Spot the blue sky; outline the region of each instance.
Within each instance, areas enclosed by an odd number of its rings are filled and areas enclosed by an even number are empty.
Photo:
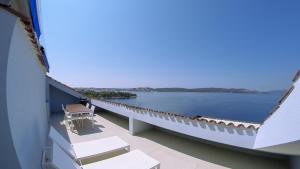
[[[86,1],[64,0],[43,0],[41,8],[42,17],[41,21],[43,30],[45,47],[50,64],[50,75],[55,78],[73,87],[185,87],[189,88],[202,87],[233,87],[263,90],[286,89],[291,82],[292,77],[300,66],[300,1],[254,0],[128,0],[90,0]]]

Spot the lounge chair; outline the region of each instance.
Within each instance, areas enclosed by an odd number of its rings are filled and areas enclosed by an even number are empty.
[[[116,136],[100,139],[72,144],[70,143],[60,134],[51,126],[49,135],[53,142],[54,142],[59,145],[62,149],[74,159],[79,161],[83,159],[89,158],[95,156],[101,155],[112,152],[125,149],[128,151],[130,150],[130,145],[123,141],[123,140]]]
[[[101,161],[96,162],[85,165],[79,165],[73,160],[55,143],[53,143],[52,155],[51,160],[48,161],[42,165],[45,166],[51,165],[56,168],[61,169],[159,169],[160,167],[160,163],[156,160],[150,157],[141,151],[140,150],[136,150],[108,159]]]

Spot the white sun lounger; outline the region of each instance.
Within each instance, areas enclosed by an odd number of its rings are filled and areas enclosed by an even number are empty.
[[[57,144],[67,153],[73,158],[77,160],[80,160],[91,157],[101,155],[112,152],[120,150],[125,149],[129,152],[130,148],[129,144],[123,141],[123,140],[116,136],[100,139],[89,141],[72,144],[70,143],[60,134],[51,126],[49,135],[52,140]]]
[[[50,163],[50,164],[59,169],[159,169],[160,167],[160,163],[156,160],[150,157],[141,151],[139,150],[135,150],[125,154],[108,159],[85,165],[80,166],[74,161],[55,143],[53,144],[52,155],[52,159]]]

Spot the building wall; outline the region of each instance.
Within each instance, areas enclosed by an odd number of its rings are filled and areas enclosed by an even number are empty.
[[[1,140],[0,149],[2,153],[0,153],[1,168],[21,169],[21,167],[17,156],[15,147],[13,143],[13,139],[10,128],[8,117],[8,110],[6,97],[7,95],[7,88],[6,90],[7,82],[6,84],[7,78],[7,70],[10,45],[14,27],[16,22],[16,17],[3,10],[0,9],[0,19],[1,23],[0,30],[0,68],[0,136]]]
[[[13,33],[11,39],[7,68],[7,84],[6,88],[7,96],[7,106],[10,128],[13,140],[13,143],[22,169],[36,169],[41,168],[41,163],[42,151],[46,144],[49,126],[48,125],[48,117],[46,107],[46,81],[45,70],[40,63],[29,39],[25,31],[23,26],[18,19],[15,26],[13,29]]]
[[[287,154],[300,155],[300,133],[299,135],[300,127],[299,123],[300,121],[300,80],[299,80],[293,84],[294,88],[290,94],[286,99],[280,106],[265,122],[260,128],[258,132],[257,138],[255,144],[255,148],[258,149],[273,152]]]
[[[67,104],[79,103],[80,101],[80,99],[76,97],[71,95],[66,92],[51,85],[49,85],[50,105],[50,112],[53,113],[63,113],[61,105],[64,104],[64,105]]]

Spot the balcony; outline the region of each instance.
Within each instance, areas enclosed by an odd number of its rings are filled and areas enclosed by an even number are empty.
[[[66,128],[63,122],[63,114],[52,114],[51,119],[52,124],[66,139],[72,143],[82,142],[102,138],[113,136],[117,136],[130,144],[132,150],[139,149],[155,159],[161,162],[161,169],[226,169],[230,168],[235,169],[255,169],[273,169],[278,168],[282,169],[289,168],[287,159],[283,156],[279,156],[251,151],[246,149],[237,149],[219,144],[205,141],[200,139],[189,137],[156,127],[150,129],[137,134],[133,136],[129,132],[129,122],[128,118],[117,115],[113,113],[101,110],[97,110],[94,118],[95,122],[94,129],[88,120],[84,121],[84,126],[82,127],[75,125],[76,130],[74,133],[67,129]],[[87,160],[82,163],[88,163],[105,159],[125,153],[126,149],[121,151]]]

